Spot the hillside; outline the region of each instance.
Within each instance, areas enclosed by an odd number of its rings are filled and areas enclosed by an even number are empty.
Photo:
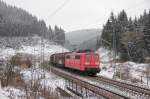
[[[41,37],[37,36],[33,36],[35,37],[0,37],[0,51],[1,49],[0,56],[0,60],[4,60],[8,58],[12,58],[10,57],[18,53],[28,54],[33,55],[37,57],[41,57],[37,55],[41,54],[41,48],[43,48],[44,52],[45,60],[49,60],[49,56],[54,53],[58,53],[63,51],[64,52],[68,51],[68,50],[61,46],[56,44],[55,42],[52,42],[46,39],[43,39],[43,45],[41,45]],[[44,47],[41,47],[42,46]]]
[[[101,43],[100,40],[98,45],[101,46],[109,47],[110,49],[114,49],[114,45],[115,47],[115,51],[118,53],[120,53],[120,59],[124,61],[130,61],[137,62],[141,63],[147,61],[146,57],[150,57],[150,11],[148,12],[145,10],[143,14],[140,15],[140,17],[136,16],[135,18],[130,18],[124,9],[117,15],[113,14],[113,11],[104,26],[102,32],[103,30],[101,38],[102,39],[104,40]]]
[[[30,13],[20,8],[15,7],[10,5],[7,5],[5,2],[1,1],[0,2],[0,37],[26,37],[38,35],[39,36],[47,39],[52,40],[58,43],[59,44],[63,45],[65,41],[65,34],[63,29],[59,26],[55,25],[54,29],[50,26],[47,27],[45,21],[37,18],[38,17],[34,16]]]
[[[44,27],[45,23],[44,21],[38,21],[36,17],[35,17],[31,14],[20,8],[14,7],[10,5],[7,5],[5,2],[1,1],[0,2],[0,25],[1,23],[0,28],[0,36],[27,36],[36,35],[34,34],[40,35],[40,30],[44,31],[48,30],[47,29],[45,25]],[[43,26],[40,26],[41,25]]]
[[[91,49],[93,47],[95,47],[96,43],[97,36],[100,35],[101,31],[100,29],[88,29],[84,30],[79,30],[66,33],[66,38],[67,42],[66,43],[66,47],[72,50],[72,49],[77,48],[78,49],[80,45],[81,50],[82,49],[88,49],[86,48]],[[82,46],[83,45],[85,46]]]

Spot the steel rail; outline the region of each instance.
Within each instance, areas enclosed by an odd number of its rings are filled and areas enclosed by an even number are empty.
[[[69,73],[60,69],[52,67],[51,66],[51,71],[56,74],[68,80],[72,81],[76,83],[84,88],[85,88],[97,94],[106,98],[107,99],[129,99],[131,98],[122,94],[117,93],[111,90],[106,89],[101,87],[97,85],[92,84],[86,81],[85,81],[78,76],[71,73]]]
[[[142,94],[150,96],[150,89],[138,86],[127,83],[115,80],[107,78],[100,76],[96,77],[94,77],[94,79],[105,82],[111,84],[121,87],[134,91],[139,93],[143,93]]]

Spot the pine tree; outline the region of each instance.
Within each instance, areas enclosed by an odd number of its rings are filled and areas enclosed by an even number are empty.
[[[146,12],[146,10],[143,12],[145,13],[138,18],[136,16],[134,20],[133,21],[130,17],[128,21],[128,18],[126,13],[123,9],[118,15],[118,17],[114,17],[113,13],[111,13],[110,17],[106,23],[103,28],[101,39],[106,41],[103,42],[103,46],[109,46],[111,50],[114,46],[115,43],[116,50],[116,51],[120,53],[120,55],[121,59],[126,60],[130,60],[130,57],[132,61],[139,62],[143,62],[144,58],[145,49],[146,50],[147,50],[147,54],[148,52],[150,57],[150,10],[148,15]],[[104,42],[107,41],[107,43]],[[99,39],[98,42],[100,41]],[[142,48],[146,48],[144,49]],[[115,39],[115,42],[114,41]]]
[[[48,29],[48,34],[47,38],[50,40],[52,40],[52,39],[54,35],[53,31],[50,25]]]
[[[61,44],[64,45],[65,43],[65,32],[61,27],[60,29],[61,34],[61,38],[60,41],[61,39]]]
[[[144,32],[144,38],[146,46],[147,51],[149,56],[150,56],[150,10],[149,12],[147,22],[145,23]]]
[[[133,32],[134,31],[134,27],[133,22],[130,16],[128,23],[127,30],[129,32]]]
[[[140,25],[136,16],[133,23],[134,25],[134,32],[139,32],[139,29]]]
[[[102,40],[102,45],[107,46],[110,48],[112,48],[112,44],[112,40],[113,40],[112,36],[113,30],[112,24],[109,19],[104,27],[103,31],[102,32],[102,38],[101,36]],[[108,45],[108,43],[105,43],[108,42],[109,42],[109,43],[110,44],[111,44],[111,45],[110,45]]]
[[[55,34],[53,40],[59,44],[64,45],[65,41],[65,31],[61,28],[59,28],[56,24],[54,30]]]
[[[119,33],[125,33],[127,31],[127,27],[128,27],[128,18],[126,12],[124,10],[120,12],[120,14],[118,15],[118,20],[117,21],[119,27],[118,27],[119,28],[119,31],[118,31]],[[120,28],[119,28],[120,27]]]

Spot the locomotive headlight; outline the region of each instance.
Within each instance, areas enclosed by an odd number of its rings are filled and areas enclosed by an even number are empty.
[[[85,62],[85,65],[89,65],[91,63],[89,62]]]
[[[95,62],[96,65],[99,65],[99,62]]]

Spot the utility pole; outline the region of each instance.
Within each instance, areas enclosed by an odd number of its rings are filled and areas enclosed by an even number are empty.
[[[114,28],[115,21],[111,23],[113,23],[112,27],[113,25],[113,61],[114,65],[113,63],[115,69],[115,73],[117,73],[116,60],[117,53],[116,44],[116,35],[115,26]],[[121,66],[120,68],[120,80],[121,78]]]

